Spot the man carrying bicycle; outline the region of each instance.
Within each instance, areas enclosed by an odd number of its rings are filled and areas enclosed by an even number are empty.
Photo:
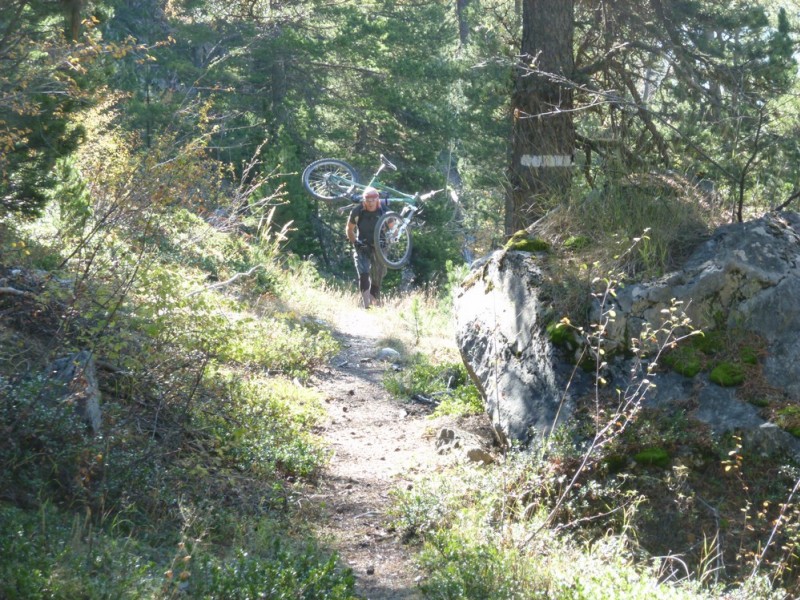
[[[357,273],[359,278],[359,286],[364,308],[369,308],[371,304],[381,305],[380,292],[381,283],[387,271],[387,267],[379,260],[374,244],[375,232],[377,223],[384,210],[381,204],[378,191],[372,187],[366,187],[363,192],[361,202],[351,210],[346,227],[346,235],[353,248],[353,256]]]

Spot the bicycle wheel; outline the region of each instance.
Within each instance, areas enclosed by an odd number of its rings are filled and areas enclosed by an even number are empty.
[[[377,254],[380,261],[390,269],[400,269],[408,262],[412,248],[412,240],[408,226],[403,228],[403,218],[397,212],[387,212],[378,219],[375,231],[375,246],[378,250]]]
[[[355,190],[358,183],[358,175],[355,169],[346,162],[335,159],[320,159],[309,164],[303,171],[302,180],[304,188],[314,197],[321,200],[330,202],[350,195]]]

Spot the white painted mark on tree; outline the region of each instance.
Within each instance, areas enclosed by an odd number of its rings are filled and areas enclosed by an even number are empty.
[[[522,155],[520,159],[520,165],[534,168],[549,167],[569,167],[573,166],[573,160],[571,155]]]

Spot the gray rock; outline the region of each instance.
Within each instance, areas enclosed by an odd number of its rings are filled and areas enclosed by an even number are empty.
[[[722,227],[690,257],[683,269],[654,282],[640,284],[621,289],[617,292],[618,316],[610,333],[616,346],[626,346],[630,338],[638,336],[644,323],[659,326],[663,320],[662,309],[669,307],[671,299],[681,301],[695,328],[712,329],[720,325],[755,332],[764,338],[770,346],[764,367],[764,373],[769,384],[787,391],[791,396],[800,398],[800,371],[796,367],[800,358],[800,346],[797,342],[800,331],[800,288],[800,216],[794,213],[780,213],[745,223]]]
[[[585,374],[559,359],[544,330],[547,305],[538,297],[543,275],[533,254],[522,252],[497,251],[476,264],[455,297],[456,339],[466,368],[486,402],[487,410],[500,442],[506,442],[510,439],[528,441],[532,438],[544,435],[572,414],[575,396],[585,392],[589,382]]]
[[[473,446],[465,449],[465,456],[470,462],[481,463],[486,465],[494,463],[494,457],[487,451],[480,447]]]
[[[398,361],[401,357],[399,352],[389,347],[385,347],[378,351],[376,355],[377,360],[389,362]]]
[[[616,316],[607,333],[609,357],[618,352],[602,373],[616,388],[625,390],[642,378],[644,366],[627,357],[631,339],[637,338],[646,325],[659,329],[673,300],[681,302],[694,328],[706,330],[722,327],[753,332],[768,344],[761,368],[767,384],[791,401],[800,402],[800,249],[800,214],[771,214],[747,223],[730,225],[718,229],[711,238],[696,249],[681,269],[657,280],[619,288],[613,302]],[[455,296],[456,338],[464,362],[483,397],[499,439],[528,442],[543,435],[571,416],[579,400],[593,391],[593,378],[573,366],[575,354],[554,347],[544,328],[558,316],[549,313],[547,300],[542,293],[543,273],[534,253],[498,251],[476,262]],[[704,423],[718,435],[739,430],[750,444],[766,452],[786,451],[800,458],[800,441],[759,417],[758,410],[738,396],[736,388],[719,388],[702,374],[692,379],[665,372],[647,376],[656,386],[635,399],[652,408],[685,411],[688,416]],[[593,315],[600,315],[600,306],[594,305]]]
[[[69,356],[54,360],[49,367],[49,372],[53,381],[63,387],[63,396],[61,401],[69,401],[74,403],[78,413],[90,427],[94,435],[100,434],[102,417],[100,406],[100,393],[96,373],[95,362],[90,352],[82,351]]]

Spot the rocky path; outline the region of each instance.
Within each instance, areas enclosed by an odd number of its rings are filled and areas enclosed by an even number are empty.
[[[447,418],[430,419],[431,408],[426,405],[392,399],[382,385],[385,372],[393,367],[391,362],[378,360],[378,311],[360,312],[356,323],[344,324],[347,334],[340,334],[344,349],[315,379],[314,384],[325,395],[328,417],[323,434],[334,455],[327,470],[321,477],[314,496],[322,509],[321,536],[338,552],[343,563],[352,568],[357,580],[357,594],[367,600],[401,600],[423,598],[417,586],[422,576],[414,563],[413,556],[415,549],[403,544],[399,532],[389,531],[387,511],[391,503],[391,492],[396,489],[411,489],[418,481],[458,458],[456,453],[440,454],[436,446],[436,436],[441,428],[447,426]]]

